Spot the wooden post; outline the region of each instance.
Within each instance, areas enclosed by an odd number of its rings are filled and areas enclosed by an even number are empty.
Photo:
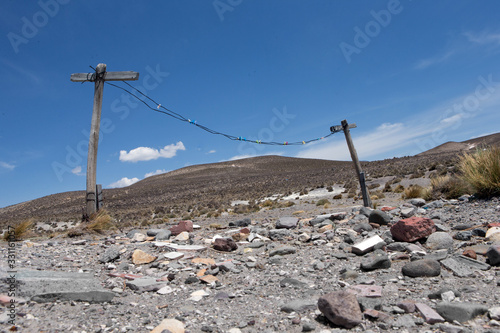
[[[97,155],[99,136],[100,122],[102,105],[104,81],[138,80],[139,73],[130,71],[126,72],[106,72],[106,64],[101,63],[97,65],[95,73],[79,73],[71,75],[71,81],[76,82],[80,82],[91,81],[95,82],[94,93],[94,99],[93,110],[89,140],[87,167],[86,198],[86,212],[89,217],[99,209],[96,190],[96,173]]]
[[[347,144],[350,152],[359,181],[361,190],[363,197],[364,206],[372,208],[372,205],[367,188],[366,189],[365,176],[362,171],[360,163],[351,137],[349,127],[350,129],[349,123],[348,125],[347,120],[342,120],[341,125],[345,135]]]

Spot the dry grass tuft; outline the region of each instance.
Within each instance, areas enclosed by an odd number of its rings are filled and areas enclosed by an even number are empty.
[[[115,224],[113,219],[106,210],[102,209],[96,213],[91,216],[90,223],[85,227],[90,231],[95,232],[101,234],[108,230],[111,230],[116,228]]]
[[[422,186],[418,185],[412,185],[405,189],[402,195],[403,200],[404,199],[419,198],[423,198],[425,199],[430,198],[431,192],[431,190],[427,188],[423,188]]]
[[[500,195],[500,147],[494,146],[492,147],[479,149],[473,154],[467,154],[462,156],[459,162],[460,169],[462,176],[460,177],[474,189],[476,195],[480,197],[490,197]]]
[[[445,175],[447,176],[437,176],[431,179],[432,198],[436,199],[440,197],[444,197],[447,199],[455,199],[465,194],[470,194],[471,190],[470,186],[462,179],[455,176]]]
[[[316,206],[323,206],[331,203],[330,202],[328,199],[321,199],[316,202]]]
[[[6,241],[17,241],[25,239],[29,234],[30,230],[34,225],[35,224],[33,219],[29,219],[17,224],[12,228],[9,228],[4,234],[3,239]]]

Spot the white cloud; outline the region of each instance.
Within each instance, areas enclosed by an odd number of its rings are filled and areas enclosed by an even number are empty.
[[[211,150],[206,154],[211,154],[216,153],[216,150]]]
[[[16,167],[14,165],[4,162],[0,161],[0,167],[10,170],[12,170]]]
[[[496,44],[500,45],[500,33],[490,33],[486,32],[478,33],[467,32],[463,34],[467,39],[469,41],[473,43],[482,44]]]
[[[414,68],[419,69],[424,69],[437,64],[442,63],[449,59],[451,56],[455,54],[455,51],[451,50],[443,54],[436,55],[436,56],[425,59],[420,60],[414,67]]]
[[[71,170],[72,173],[76,175],[81,176],[85,175],[85,173],[82,173],[82,167],[80,166],[78,166]]]
[[[158,170],[151,172],[145,174],[144,178],[147,178],[151,176],[162,174],[169,172],[168,170],[162,169],[163,170],[158,169]]]
[[[180,141],[175,144],[168,145],[161,149],[160,150],[152,148],[146,147],[140,147],[133,149],[129,152],[122,150],[120,152],[119,160],[123,162],[133,162],[144,161],[155,160],[159,158],[171,158],[176,156],[178,150],[186,150],[184,144]]]
[[[139,181],[139,179],[135,177],[131,179],[125,177],[107,186],[110,188],[119,188],[129,186]]]

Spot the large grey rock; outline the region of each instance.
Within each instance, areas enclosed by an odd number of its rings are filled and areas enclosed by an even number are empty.
[[[105,252],[100,255],[99,259],[98,259],[100,263],[106,263],[111,262],[119,258],[120,256],[119,248],[115,246],[108,248]]]
[[[426,244],[425,242],[426,247],[432,250],[447,249],[451,249],[453,246],[453,239],[448,233],[444,232],[434,232],[434,233],[430,235],[427,239]]]
[[[489,310],[487,307],[482,305],[471,303],[454,303],[442,302],[437,304],[436,311],[444,318],[450,322],[455,321],[461,322],[465,322],[485,313]]]
[[[170,230],[166,230],[162,229],[155,235],[155,239],[156,241],[169,240],[169,239],[171,236],[171,232]]]
[[[379,250],[373,253],[363,260],[361,264],[360,263],[360,268],[364,271],[372,271],[378,269],[383,269],[390,268],[391,266],[391,261],[388,256],[384,251]]]
[[[298,223],[299,219],[295,217],[282,217],[277,221],[276,225],[276,229],[291,229],[296,228]]]
[[[67,301],[108,302],[112,300],[115,295],[113,292],[103,289],[99,282],[91,274],[81,273],[50,271],[22,270],[18,270],[15,276],[15,282],[17,285],[17,296],[28,298],[37,302],[52,302],[56,300]],[[3,288],[8,288],[11,275],[6,272],[0,272],[0,293],[6,292]]]
[[[381,225],[388,225],[391,221],[391,216],[386,213],[380,210],[376,209],[372,211],[369,216],[369,222],[371,223],[375,223]]]
[[[426,201],[424,199],[420,198],[414,198],[409,200],[409,203],[417,207],[421,207],[425,205],[426,203]]]
[[[251,223],[251,219],[249,218],[244,218],[244,219],[229,223],[229,226],[242,227],[246,227],[250,225]]]
[[[134,230],[129,231],[126,235],[127,238],[131,239],[133,238],[135,234],[140,233],[142,233],[142,231],[138,229],[132,229]]]
[[[287,229],[271,229],[273,230],[269,230],[269,234],[268,235],[270,239],[275,240],[284,240],[292,235],[291,231]]]
[[[347,291],[337,291],[325,295],[319,298],[318,305],[319,310],[324,314],[326,318],[334,324],[340,326],[347,328],[351,328],[359,325],[362,321],[362,315],[359,304],[354,294]]]
[[[441,271],[441,266],[439,262],[435,260],[429,259],[421,259],[423,260],[418,260],[410,262],[403,266],[402,271],[403,275],[411,277],[428,277],[439,276]]]
[[[288,313],[294,312],[298,313],[303,312],[307,310],[313,310],[316,308],[317,302],[315,299],[297,299],[282,305],[281,307],[281,311]]]
[[[495,266],[500,265],[500,244],[493,244],[487,251],[486,253],[490,264]]]
[[[360,215],[365,215],[363,216],[369,217],[371,213],[373,210],[373,209],[366,207],[362,206],[364,207],[361,207],[359,211]]]
[[[150,237],[154,237],[155,236],[164,229],[150,229],[146,231],[146,235]]]

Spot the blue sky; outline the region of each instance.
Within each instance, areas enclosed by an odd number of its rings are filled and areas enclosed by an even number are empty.
[[[448,141],[460,141],[499,131],[500,83],[500,3],[496,1],[327,1],[265,0],[151,1],[92,1],[60,0],[2,1],[0,63],[2,75],[0,83],[0,207],[55,193],[85,189],[87,150],[93,99],[93,83],[70,82],[70,74],[91,72],[98,63],[106,63],[108,71],[138,71],[140,80],[130,83],[164,106],[217,131],[254,140],[292,142],[319,138],[329,133],[329,128],[345,119],[358,125],[351,133],[361,160],[373,160],[415,154]],[[205,132],[194,126],[149,110],[119,89],[105,85],[96,181],[106,188],[127,185],[151,175],[193,165],[268,154],[298,157],[349,160],[349,154],[342,133],[311,144],[298,146],[267,146],[234,141]]]

